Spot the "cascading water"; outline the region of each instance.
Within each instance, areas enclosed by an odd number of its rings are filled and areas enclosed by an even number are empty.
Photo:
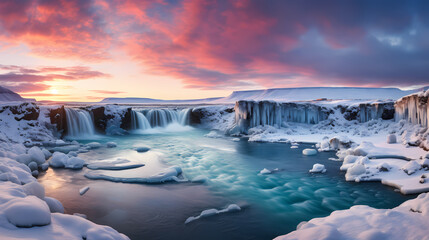
[[[144,110],[141,112],[134,110],[131,111],[131,128],[134,130],[143,130],[158,127],[165,127],[170,124],[175,123],[185,126],[190,124],[190,115],[191,109],[176,110],[168,109],[151,109],[147,110]]]
[[[94,125],[93,120],[89,112],[88,111],[69,108],[65,108],[66,113],[67,127],[68,132],[67,135],[69,137],[75,138],[93,136],[95,133]]]
[[[133,110],[132,112],[131,110],[131,128],[134,130],[143,130],[151,128],[151,126],[149,122],[142,112],[138,112]]]

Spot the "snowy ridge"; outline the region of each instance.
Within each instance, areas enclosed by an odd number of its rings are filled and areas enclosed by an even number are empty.
[[[376,99],[381,100],[395,100],[405,96],[417,92],[414,90],[408,91],[404,91],[397,88],[368,88],[346,87],[310,87],[306,88],[284,88],[260,90],[244,91],[234,91],[230,96],[213,101],[219,103],[229,103],[241,100],[253,100],[255,101],[268,100],[284,102],[297,101],[304,101],[320,99],[332,99],[336,100],[341,99],[372,100]]]
[[[6,88],[0,86],[0,102],[16,102],[31,101],[35,101],[35,99],[27,99],[23,98],[18,94]]]

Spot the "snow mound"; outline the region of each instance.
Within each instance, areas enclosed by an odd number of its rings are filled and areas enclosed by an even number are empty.
[[[117,144],[114,142],[107,142],[106,144],[107,148],[113,148],[117,147]]]
[[[258,173],[261,174],[270,174],[273,172],[265,168],[263,169]]]
[[[64,208],[61,202],[54,198],[49,197],[45,197],[44,200],[47,204],[49,208],[51,213],[64,213]]]
[[[315,149],[307,149],[309,148],[305,149],[302,151],[302,154],[308,156],[315,155],[317,154],[317,150]]]
[[[197,216],[192,216],[186,219],[185,224],[192,222],[201,218],[204,218],[220,214],[225,213],[232,212],[236,212],[241,211],[241,209],[238,205],[234,204],[230,204],[229,206],[225,208],[220,210],[214,209],[208,209],[203,211]]]
[[[34,196],[28,196],[23,198],[16,198],[8,202],[4,208],[4,213],[8,221],[12,224],[18,227],[25,227],[42,226],[47,225],[51,223],[51,215],[50,210],[48,206],[45,202]]]
[[[326,171],[326,169],[324,165],[322,164],[314,164],[312,169],[308,171],[311,173],[325,173]]]
[[[52,157],[49,163],[50,166],[56,168],[63,168],[78,169],[82,169],[85,164],[84,160],[78,157],[70,157],[67,155],[63,153],[59,152],[55,152]]]

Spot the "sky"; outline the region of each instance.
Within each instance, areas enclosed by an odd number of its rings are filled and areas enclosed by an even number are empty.
[[[98,101],[106,97],[142,97],[164,99],[187,99],[228,96],[232,91],[286,87],[347,86],[372,87],[396,87],[407,89],[429,85],[429,1],[361,0],[289,0],[182,0],[0,0],[0,85],[17,92],[23,96],[43,100],[66,101]]]

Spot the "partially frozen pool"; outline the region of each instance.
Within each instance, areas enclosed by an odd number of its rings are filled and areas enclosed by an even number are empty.
[[[95,139],[104,145],[108,142],[118,143],[116,148],[101,147],[78,155],[89,163],[96,163],[104,169],[92,170],[86,168],[82,170],[50,169],[39,179],[46,189],[47,195],[57,198],[63,203],[67,213],[83,213],[96,223],[109,225],[133,239],[270,239],[294,230],[298,223],[317,217],[326,216],[335,210],[348,208],[353,205],[363,204],[378,208],[391,208],[414,196],[404,196],[379,183],[358,183],[345,182],[343,173],[339,172],[339,162],[327,160],[335,154],[323,152],[312,156],[304,156],[301,151],[306,148],[312,148],[312,144],[301,144],[296,148],[290,148],[290,144],[248,142],[244,139],[220,138],[208,138],[204,136],[208,131],[187,126],[136,132],[132,135],[99,138]],[[179,180],[156,184],[150,183],[126,183],[87,179],[84,174],[100,174],[118,179],[148,178],[161,173],[172,166],[180,167],[183,172],[177,176]],[[204,218],[185,224],[188,217],[197,216],[204,210],[213,208],[226,209],[231,204],[237,204],[242,211],[235,211]],[[325,165],[327,172],[314,174],[308,172],[316,162]],[[109,161],[131,166],[123,170],[109,170]],[[80,197],[79,189],[90,186],[90,191]],[[142,146],[150,147],[150,151],[140,153],[135,150]],[[260,174],[265,167],[272,174]],[[103,166],[99,161],[108,161]],[[90,143],[90,139],[80,143]]]

